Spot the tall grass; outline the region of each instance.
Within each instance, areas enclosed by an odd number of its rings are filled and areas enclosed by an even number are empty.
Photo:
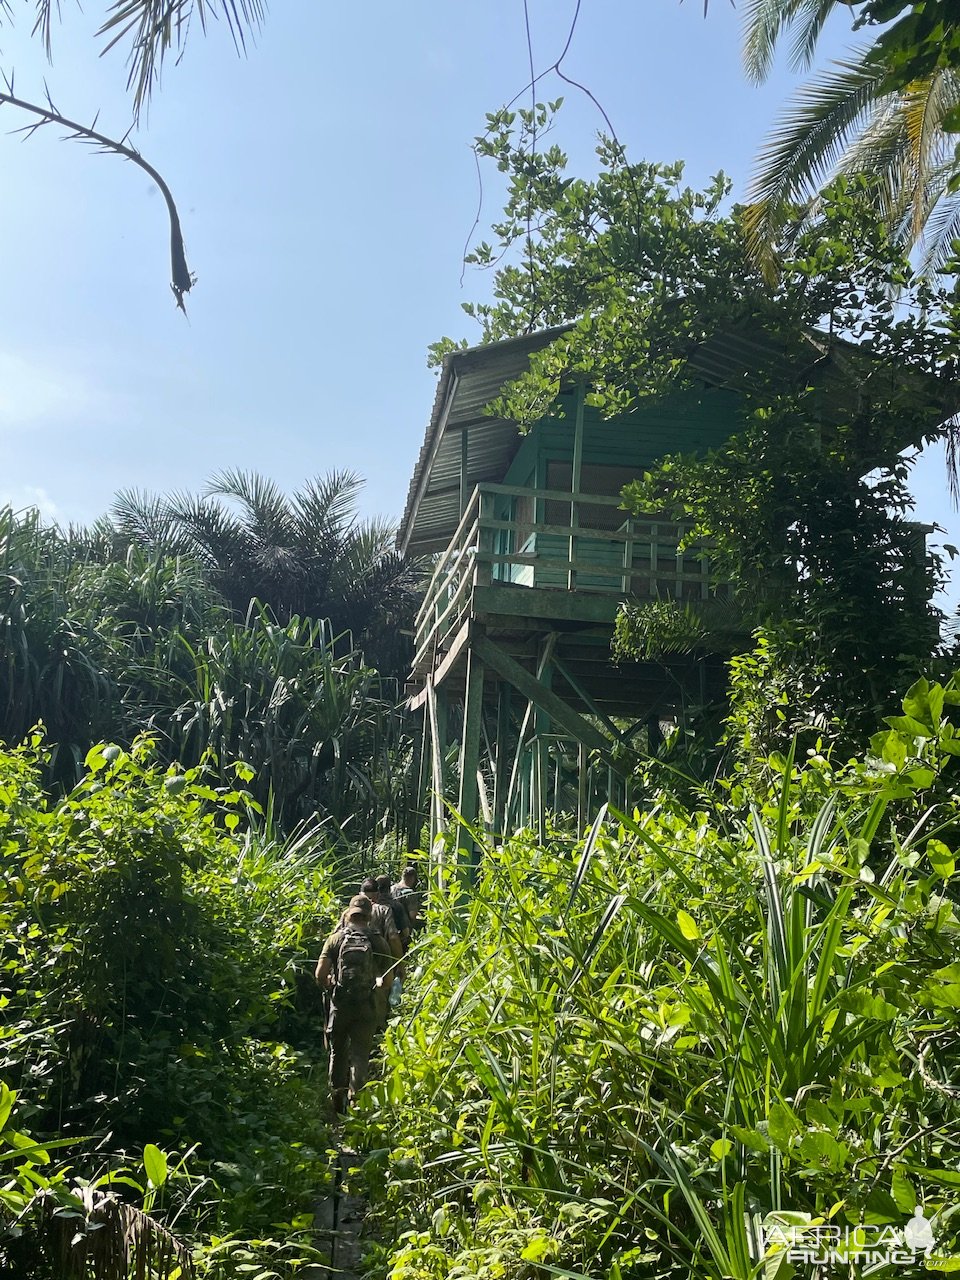
[[[353,845],[380,841],[388,830],[401,830],[412,780],[411,744],[398,714],[398,686],[369,667],[348,634],[337,634],[328,622],[295,616],[282,625],[256,600],[239,620],[210,583],[208,571],[193,558],[123,543],[110,527],[66,533],[43,525],[36,513],[16,514],[0,509],[0,741],[16,746],[40,723],[49,746],[48,781],[67,791],[81,776],[85,754],[96,741],[113,740],[128,745],[143,731],[155,734],[166,759],[190,765],[215,762],[225,782],[238,759],[253,767],[256,799],[287,832],[317,813]]]
[[[960,1101],[956,1087],[960,932],[950,840],[959,814],[950,780],[956,739],[941,692],[912,690],[915,718],[876,738],[870,758],[835,770],[826,759],[770,761],[770,785],[748,797],[739,784],[691,811],[664,794],[633,815],[602,814],[584,843],[557,836],[543,848],[526,834],[485,852],[478,884],[468,897],[452,885],[433,902],[433,936],[422,952],[413,1008],[388,1039],[386,1077],[372,1088],[360,1121],[391,1154],[384,1177],[387,1219],[402,1205],[425,1205],[390,1260],[394,1280],[460,1275],[533,1275],[537,1266],[560,1275],[749,1278],[791,1274],[783,1252],[764,1257],[763,1226],[772,1214],[790,1214],[802,1236],[811,1224],[902,1226],[919,1203],[934,1221],[942,1248],[956,1245]],[[937,1047],[937,1072],[926,1069],[926,1046]],[[866,1274],[863,1258],[848,1263],[844,1275]]]

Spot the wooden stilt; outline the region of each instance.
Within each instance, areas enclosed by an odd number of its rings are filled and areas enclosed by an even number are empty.
[[[512,702],[510,685],[503,681],[499,681],[497,687],[497,714],[494,767],[493,830],[496,835],[502,837],[507,826],[506,812],[510,757],[508,746],[510,735]]]
[[[477,820],[479,798],[477,773],[479,767],[483,701],[484,665],[472,647],[468,653],[468,659],[460,759],[460,786],[458,810],[464,824],[473,825]],[[473,852],[475,844],[471,835],[464,829],[461,834],[458,843],[467,850],[468,854]]]
[[[418,762],[416,789],[407,817],[406,830],[406,840],[408,848],[412,850],[419,847],[424,823],[425,803],[430,791],[429,771],[430,761],[429,733],[427,723],[428,713],[425,707],[422,717],[416,719],[414,749]]]
[[[589,764],[587,747],[582,743],[578,743],[578,799],[577,804],[578,830],[582,832],[584,828],[590,820],[588,815],[589,795]]]
[[[514,755],[505,804],[506,821],[508,825],[517,795],[517,786],[519,781],[521,789],[520,796],[522,797],[523,780],[525,776],[522,770],[522,764],[529,727],[533,717],[534,707],[532,702],[528,702],[519,730],[516,749]],[[520,803],[519,820],[519,825],[526,825],[526,811],[521,797]]]
[[[546,839],[546,810],[549,793],[549,748],[546,736],[550,731],[550,717],[540,705],[535,712],[536,729],[534,759],[534,818],[539,841],[542,845]],[[550,690],[552,671],[550,663],[556,638],[554,633],[541,647],[538,663],[538,681],[545,690]]]
[[[426,687],[427,697],[427,711],[430,729],[431,785],[431,828],[430,832],[431,850],[444,828],[443,786],[443,762],[445,751],[446,717],[446,699],[436,688],[429,676]]]

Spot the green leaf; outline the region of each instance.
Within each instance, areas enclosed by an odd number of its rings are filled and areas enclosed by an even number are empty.
[[[921,723],[928,731],[934,727],[930,697],[930,687],[927,679],[921,678],[909,689],[902,702],[903,710],[907,716]],[[939,701],[942,710],[942,689]]]
[[[876,996],[865,990],[856,990],[844,994],[839,1001],[840,1007],[846,1011],[856,1014],[862,1017],[883,1021],[890,1021],[897,1017],[900,1012],[899,1008],[880,997]]]
[[[683,910],[679,910],[676,917],[679,927],[684,938],[690,941],[696,941],[700,939],[701,935],[696,922],[690,914]]]
[[[797,1119],[788,1107],[779,1103],[775,1103],[770,1107],[768,1122],[768,1132],[771,1139],[780,1149],[786,1152],[789,1148],[791,1140],[799,1131]]]
[[[0,1081],[0,1132],[4,1129],[6,1125],[17,1096],[16,1092],[12,1090],[4,1083]]]
[[[943,879],[948,879],[955,873],[955,860],[952,851],[942,842],[932,838],[926,845],[926,854],[936,874]]]
[[[904,1215],[912,1215],[917,1204],[917,1196],[915,1188],[902,1168],[895,1166],[892,1177],[891,1194],[896,1204]]]
[[[875,1188],[870,1194],[864,1207],[863,1221],[871,1225],[891,1223],[901,1224],[903,1215],[896,1202],[890,1194],[881,1188]]]
[[[758,1130],[739,1126],[732,1126],[732,1131],[739,1142],[750,1150],[765,1154],[769,1153],[771,1144],[768,1138]]]
[[[724,1159],[730,1152],[733,1148],[733,1143],[728,1139],[722,1138],[714,1141],[711,1145],[710,1149],[712,1157],[719,1161]]]
[[[149,1183],[156,1187],[162,1186],[166,1181],[168,1174],[167,1156],[155,1144],[145,1144],[143,1155],[143,1164]]]

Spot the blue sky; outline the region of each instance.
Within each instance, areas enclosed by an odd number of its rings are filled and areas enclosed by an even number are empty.
[[[459,304],[485,295],[487,277],[469,271],[461,287],[461,255],[476,212],[479,188],[470,143],[490,112],[521,90],[528,76],[523,0],[372,2],[348,5],[276,3],[248,56],[238,59],[226,29],[194,30],[180,66],[169,65],[135,144],[168,181],[180,207],[190,265],[199,277],[184,320],[169,295],[165,207],[146,176],[128,163],[59,140],[50,128],[25,141],[0,133],[2,284],[7,319],[0,342],[0,499],[36,504],[63,523],[95,519],[121,488],[196,490],[221,467],[258,469],[289,490],[316,473],[348,467],[367,477],[366,510],[398,516],[432,403],[435,376],[426,368],[426,347],[440,335],[476,336]],[[597,94],[634,159],[685,160],[692,183],[724,168],[742,193],[759,144],[796,80],[783,64],[760,90],[747,82],[740,65],[738,13],[723,0],[713,0],[706,20],[699,0],[585,0],[565,68]],[[29,33],[33,13],[24,5],[17,26],[0,28],[0,63],[24,98],[41,98],[45,79],[60,111],[122,135],[131,117],[122,55],[99,56],[92,34],[98,17],[67,5],[50,68]],[[591,166],[593,136],[602,123],[588,100],[547,80],[541,96],[566,98],[556,137],[581,172]],[[573,0],[529,0],[537,69],[555,61],[574,10]],[[940,455],[924,463],[916,478],[921,517],[945,524],[960,542],[960,522],[948,506]],[[498,209],[495,174],[485,173],[485,219]],[[836,52],[853,39],[840,21],[826,47]],[[4,107],[0,123],[12,130],[22,122]]]

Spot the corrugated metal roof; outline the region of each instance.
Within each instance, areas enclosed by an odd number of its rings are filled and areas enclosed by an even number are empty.
[[[571,326],[563,326],[513,339],[455,352],[445,357],[431,418],[411,482],[398,538],[399,550],[425,553],[445,547],[459,523],[462,431],[468,429],[467,489],[471,492],[478,483],[502,481],[522,438],[516,423],[484,414],[485,407],[496,398],[504,385],[526,371],[529,355],[547,345]],[[783,344],[775,335],[742,327],[709,337],[690,357],[688,369],[706,385],[748,391],[776,369],[787,386],[815,380],[824,395],[819,407],[825,420],[842,419],[872,379],[895,380],[909,388],[919,409],[925,400],[929,413],[945,418],[958,410],[957,391],[932,375],[890,368],[853,345],[814,331],[808,335],[808,350],[787,360]]]
[[[530,335],[451,353],[444,360],[431,418],[410,485],[398,540],[400,551],[429,552],[446,546],[460,519],[461,430],[468,429],[468,491],[480,483],[501,481],[520,443],[521,435],[516,423],[486,415],[484,410],[497,396],[504,385],[527,370],[529,354],[552,342],[565,328],[554,328]]]

